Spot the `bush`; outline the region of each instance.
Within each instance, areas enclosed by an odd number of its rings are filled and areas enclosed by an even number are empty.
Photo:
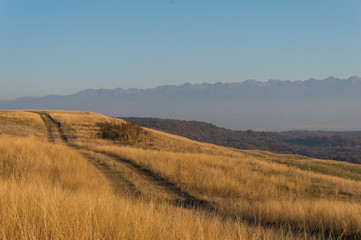
[[[151,137],[150,133],[139,126],[133,123],[125,123],[121,124],[106,122],[102,122],[104,123],[98,123],[99,128],[99,136],[104,139],[110,139],[108,140],[118,141],[121,143],[125,144],[146,143],[146,144],[151,142]]]

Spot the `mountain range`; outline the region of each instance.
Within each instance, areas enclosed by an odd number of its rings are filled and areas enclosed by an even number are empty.
[[[88,89],[68,96],[51,95],[40,97],[25,97],[10,101],[0,101],[0,109],[48,109],[90,111],[97,112],[111,116],[122,117],[152,117],[191,120],[210,122],[223,127],[234,129],[270,130],[274,131],[306,129],[313,130],[361,130],[361,77],[353,76],[346,79],[331,77],[322,80],[310,79],[304,81],[272,80],[265,82],[253,80],[247,80],[242,82],[226,83],[219,82],[212,84],[207,83],[199,84],[166,85],[148,89],[124,89],[120,88],[112,89]]]

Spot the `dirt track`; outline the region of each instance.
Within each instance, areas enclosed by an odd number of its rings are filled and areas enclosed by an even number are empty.
[[[69,142],[67,137],[62,130],[57,127],[57,122],[48,114],[44,112],[35,112],[40,115],[48,131],[48,140],[51,142],[62,142],[79,152],[101,171],[109,181],[116,194],[126,194],[133,197],[138,197],[144,199],[150,199],[162,202],[165,201],[175,205],[187,208],[200,208],[214,211],[215,209],[206,202],[198,199],[181,190],[174,184],[167,181],[163,178],[148,169],[144,168],[129,160],[105,152],[101,152],[90,149],[80,147]]]
[[[69,142],[67,137],[62,130],[57,127],[57,122],[48,114],[44,112],[37,112],[43,120],[48,132],[48,140],[51,142],[61,142],[79,152],[95,166],[108,180],[116,194],[130,197],[139,198],[146,201],[149,200],[159,202],[165,202],[180,207],[190,209],[198,209],[215,214],[222,219],[232,219],[235,221],[244,221],[258,226],[261,225],[266,228],[272,228],[279,227],[276,225],[256,222],[254,219],[248,219],[232,214],[225,214],[221,212],[215,207],[206,201],[198,199],[183,191],[174,184],[166,180],[148,169],[142,167],[131,161],[109,153],[97,151],[90,149],[80,147]],[[306,233],[307,236],[312,237],[316,236],[327,239],[327,233],[323,236],[316,233]],[[298,229],[290,228],[287,230],[295,234],[300,234]],[[353,239],[346,236],[344,239]]]

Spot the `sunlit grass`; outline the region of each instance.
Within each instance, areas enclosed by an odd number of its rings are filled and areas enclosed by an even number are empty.
[[[360,235],[361,231],[361,206],[359,202],[361,198],[361,183],[357,181],[319,173],[287,166],[252,156],[245,153],[234,153],[233,157],[229,156],[198,153],[189,153],[169,152],[154,150],[146,150],[132,147],[112,146],[97,146],[96,150],[107,152],[132,161],[140,166],[150,169],[157,174],[178,185],[182,190],[186,191],[199,198],[206,200],[215,204],[219,210],[231,216],[235,215],[261,223],[273,224],[293,228],[324,233],[331,232],[338,234]]]
[[[308,239],[324,237],[331,239],[344,236],[361,237],[361,166],[353,164],[307,158],[295,155],[284,155],[261,151],[243,151],[198,142],[150,129],[152,140],[151,144],[121,145],[117,142],[100,139],[98,123],[107,122],[122,124],[123,120],[111,118],[95,113],[56,111],[1,111],[0,117],[0,171],[0,238],[5,239]],[[108,179],[76,149],[67,146],[61,139],[55,144],[47,142],[47,129],[52,122],[41,118],[38,112],[49,114],[54,120],[63,122],[63,131],[70,145],[77,145],[79,149],[87,149],[103,152],[129,160],[140,167],[146,169],[174,184],[183,191],[214,206],[217,211],[207,211],[174,207],[167,202],[156,201],[159,192],[139,176],[125,176],[139,191],[140,197],[129,196],[124,192],[115,195]],[[94,157],[118,174],[128,174],[122,165],[111,158],[99,157],[93,152]],[[27,138],[9,136],[4,133],[16,136],[32,136]],[[60,137],[54,124],[53,131]]]
[[[250,226],[245,223],[224,219],[194,210],[188,210],[165,205],[159,205],[116,196],[112,193],[107,182],[99,172],[79,154],[67,147],[43,142],[34,138],[16,138],[8,136],[0,136],[0,235],[2,239],[254,239],[258,238],[267,239],[295,239],[295,234],[276,231],[258,226]]]
[[[44,124],[40,116],[37,114],[25,111],[0,111],[0,134],[8,134],[22,136],[36,135],[39,137],[45,136],[46,132]]]

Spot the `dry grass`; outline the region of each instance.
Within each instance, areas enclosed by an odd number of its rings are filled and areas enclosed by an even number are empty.
[[[148,204],[124,198],[118,198],[110,191],[109,186],[102,175],[98,172],[79,154],[64,146],[46,143],[34,138],[18,138],[7,136],[0,136],[0,239],[7,239],[287,239],[302,238],[293,235],[256,226],[249,226],[244,223],[221,219],[198,211],[181,209],[165,205]]]
[[[142,167],[148,169],[179,187],[183,191],[211,203],[223,214],[244,220],[225,219],[214,213],[190,209],[177,208],[166,203],[157,203],[152,187],[140,191],[142,195],[153,196],[145,202],[141,198],[130,198],[126,195],[114,195],[109,183],[102,174],[77,152],[69,147],[43,142],[47,127],[37,113],[17,111],[2,111],[0,115],[0,122],[5,123],[8,128],[0,127],[0,133],[10,133],[14,135],[34,135],[40,137],[17,138],[4,135],[0,136],[0,238],[5,239],[311,239],[309,233],[317,233],[312,237],[316,239],[325,233],[331,239],[350,235],[356,239],[361,237],[361,181],[361,167],[357,165],[312,159],[293,155],[285,155],[259,151],[243,151],[201,143],[153,130],[149,130],[152,134],[152,145],[124,146],[114,142],[98,138],[99,122],[123,123],[124,121],[93,113],[56,111],[44,111],[63,124],[63,131],[68,136],[69,142],[83,148],[87,148],[110,153],[129,160]],[[120,174],[126,173],[120,164],[104,158],[101,164],[107,164]],[[135,175],[127,178],[137,187],[143,185],[144,181]],[[31,130],[23,134],[24,126]]]
[[[54,120],[62,122],[62,127],[64,132],[68,137],[69,140],[73,142],[77,141],[78,142],[88,142],[92,139],[97,139],[99,132],[99,128],[98,123],[108,122],[113,123],[118,123],[120,124],[126,122],[119,119],[110,118],[100,114],[89,112],[64,111],[63,111],[43,111],[51,116]]]
[[[49,114],[54,120],[62,122],[63,131],[67,135],[68,139],[71,143],[75,143],[81,146],[96,145],[113,145],[114,141],[105,140],[99,138],[100,129],[99,124],[106,122],[116,124],[121,124],[126,122],[121,119],[112,118],[99,114],[90,112],[62,111],[39,111]],[[144,128],[146,130],[151,133],[152,140],[150,145],[138,144],[139,147],[156,149],[163,151],[168,151],[186,153],[212,153],[218,155],[228,155],[235,150],[228,151],[227,148],[209,144],[197,142],[186,138],[150,129]]]
[[[40,116],[36,114],[30,112],[22,111],[0,111],[0,134],[8,134],[20,136],[26,136],[35,135],[39,137],[43,137],[46,133],[44,124]]]
[[[97,150],[115,154],[123,158],[130,159],[137,164],[149,169],[168,180],[178,185],[181,189],[201,198],[214,203],[222,212],[258,222],[324,233],[331,232],[337,235],[345,234],[349,235],[360,236],[361,232],[361,206],[358,202],[361,198],[361,182],[313,172],[268,161],[243,153],[239,153],[232,157],[221,155],[178,153],[140,149],[131,147],[109,146],[96,146]]]

